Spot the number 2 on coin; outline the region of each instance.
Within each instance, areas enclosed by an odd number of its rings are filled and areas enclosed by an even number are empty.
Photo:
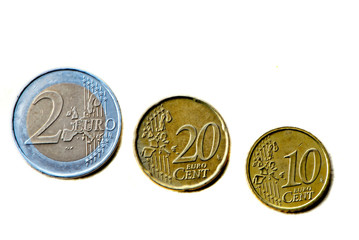
[[[24,143],[28,145],[35,144],[43,144],[58,143],[60,138],[61,130],[58,131],[55,135],[51,136],[39,136],[54,123],[59,116],[62,110],[63,104],[63,100],[60,94],[54,91],[47,91],[38,95],[34,100],[32,104],[34,105],[38,103],[40,100],[45,99],[50,99],[52,103],[52,110],[50,115],[45,124],[40,127],[31,137],[24,142]]]
[[[206,161],[212,158],[217,151],[220,143],[220,131],[219,126],[215,123],[211,122],[204,125],[197,136],[197,129],[193,125],[189,124],[184,125],[178,129],[176,135],[183,131],[189,131],[190,134],[188,142],[186,146],[178,156],[174,159],[172,163],[183,163],[196,161],[198,156],[202,161]],[[213,139],[212,143],[211,150],[208,156],[204,156],[203,150],[203,146],[205,135],[209,126],[212,126],[213,134]],[[196,149],[195,153],[191,156],[184,156],[189,149],[191,148],[196,140]]]

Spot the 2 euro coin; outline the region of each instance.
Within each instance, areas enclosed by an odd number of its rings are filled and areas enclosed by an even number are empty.
[[[97,170],[109,160],[117,147],[121,132],[121,115],[119,105],[113,93],[105,83],[96,77],[86,72],[74,69],[57,69],[45,73],[35,78],[25,87],[18,98],[14,108],[13,117],[13,134],[19,150],[30,165],[41,172],[52,176],[66,178],[75,178],[87,175]]]

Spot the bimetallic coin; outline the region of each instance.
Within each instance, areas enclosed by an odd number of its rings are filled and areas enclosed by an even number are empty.
[[[275,209],[286,212],[297,212],[314,206],[325,194],[329,183],[331,170],[329,156],[322,143],[313,135],[301,129],[290,127],[282,127],[270,131],[266,133],[257,140],[251,149],[247,159],[246,173],[248,181],[254,193],[262,202]]]
[[[118,103],[114,95],[107,85],[96,77],[85,72],[74,69],[57,69],[43,74],[36,78],[27,85],[21,93],[14,108],[13,119],[13,132],[18,148],[29,164],[37,170],[52,176],[67,178],[74,178],[86,175],[96,170],[109,160],[117,147],[121,131],[121,115]]]
[[[135,133],[135,148],[136,156],[142,169],[153,181],[162,186],[173,190],[184,191],[190,191],[202,189],[207,186],[215,182],[222,173],[228,161],[229,153],[229,136],[227,128],[223,119],[213,107],[202,101],[194,98],[178,96],[162,100],[153,106],[144,114],[139,123]]]

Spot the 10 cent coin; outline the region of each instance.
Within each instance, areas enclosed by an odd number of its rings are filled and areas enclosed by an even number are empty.
[[[13,114],[13,133],[18,147],[21,153],[30,165],[41,172],[55,177],[74,178],[86,175],[98,169],[108,161],[117,147],[121,131],[121,115],[119,105],[113,93],[105,83],[89,73],[74,69],[57,69],[40,75],[28,84],[21,93],[17,100]]]
[[[331,170],[329,156],[323,144],[314,136],[310,133],[298,128],[290,127],[283,127],[269,131],[259,138],[252,147],[247,159],[246,171],[249,184],[252,190],[259,199],[269,206],[275,209],[286,212],[297,212],[314,206],[322,197],[326,192],[330,179]]]
[[[154,105],[142,116],[135,133],[135,152],[139,163],[146,175],[157,184],[170,189],[180,191],[189,191],[198,190],[208,186],[216,181],[223,172],[228,161],[229,153],[229,136],[227,128],[224,121],[217,111],[210,105],[200,100],[189,97],[178,96],[165,99]]]

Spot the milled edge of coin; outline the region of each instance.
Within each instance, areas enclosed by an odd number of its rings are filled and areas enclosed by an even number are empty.
[[[309,132],[300,128],[295,127],[285,126],[286,127],[281,127],[273,129],[261,135],[255,142],[252,146],[248,154],[246,162],[246,167],[245,167],[247,182],[256,198],[260,200],[261,203],[273,209],[286,213],[294,213],[303,212],[310,209],[318,204],[328,192],[329,185],[331,181],[331,165],[329,155],[326,149],[322,143],[319,139]],[[289,130],[301,132],[307,135],[315,140],[322,149],[324,153],[327,164],[327,169],[326,180],[321,190],[317,195],[317,196],[307,203],[300,206],[289,208],[291,207],[280,207],[267,203],[257,192],[254,188],[250,179],[249,174],[250,161],[254,150],[261,141],[268,135],[277,132],[284,130]]]
[[[134,154],[138,164],[144,173],[151,181],[164,188],[167,189],[179,192],[193,192],[203,190],[209,187],[218,181],[219,179],[224,173],[227,167],[229,161],[230,151],[230,137],[228,129],[226,124],[224,120],[217,110],[212,106],[204,101],[194,97],[188,96],[179,95],[177,96],[173,96],[167,97],[153,104],[143,113],[138,122],[135,129],[134,134]],[[143,166],[140,158],[137,151],[137,133],[141,125],[140,125],[145,116],[157,106],[166,101],[174,99],[178,99],[179,98],[188,99],[197,102],[201,103],[205,105],[213,111],[217,115],[220,120],[222,124],[222,130],[225,134],[226,138],[226,150],[225,148],[226,155],[223,159],[222,163],[218,165],[216,173],[212,177],[205,181],[194,185],[184,185],[180,187],[176,187],[165,184],[153,178],[151,178],[149,173]]]
[[[26,161],[32,168],[49,177],[52,177],[60,179],[75,179],[87,177],[102,170],[102,169],[108,165],[113,158],[116,153],[117,155],[119,145],[120,145],[122,133],[122,115],[120,107],[117,99],[115,95],[111,89],[104,81],[92,74],[86,71],[73,68],[56,68],[42,73],[36,76],[24,86],[20,92],[17,96],[12,112],[11,123],[13,139],[20,153]],[[63,174],[59,174],[45,169],[34,164],[28,156],[24,153],[22,148],[19,146],[18,139],[16,136],[14,123],[15,111],[18,105],[20,98],[27,88],[34,82],[45,75],[53,72],[57,72],[60,71],[72,71],[81,73],[89,76],[95,79],[101,83],[106,89],[111,96],[113,100],[114,106],[117,111],[117,116],[119,121],[119,125],[118,130],[114,138],[115,143],[113,148],[99,164],[87,170],[80,171],[72,173]]]

